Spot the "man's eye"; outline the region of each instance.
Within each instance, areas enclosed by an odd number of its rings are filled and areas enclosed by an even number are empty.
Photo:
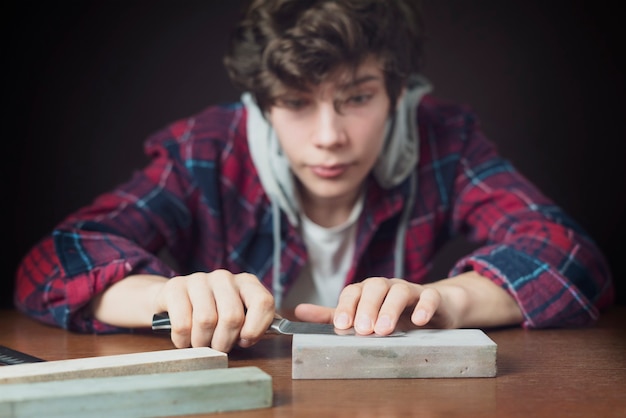
[[[293,110],[298,110],[304,108],[308,103],[306,99],[296,98],[280,98],[278,101],[278,106]]]
[[[348,104],[358,105],[367,103],[372,97],[372,94],[357,94],[349,97],[347,101]]]

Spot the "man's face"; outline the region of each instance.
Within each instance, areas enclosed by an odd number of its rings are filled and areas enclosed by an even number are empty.
[[[336,76],[306,92],[287,90],[281,93],[269,112],[269,118],[275,130],[280,143],[291,165],[292,170],[299,182],[301,199],[306,203],[319,204],[339,204],[354,201],[365,178],[375,163],[383,145],[386,120],[389,114],[390,104],[385,85],[384,75],[378,61],[372,59],[367,61],[358,68],[354,77]]]

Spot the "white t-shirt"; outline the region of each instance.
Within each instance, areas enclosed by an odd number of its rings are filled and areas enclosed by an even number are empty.
[[[301,216],[301,225],[303,237],[309,257],[309,261],[296,281],[283,300],[283,306],[290,309],[301,303],[312,303],[324,306],[335,307],[340,293],[343,288],[353,258],[356,236],[356,222],[362,210],[363,204],[363,195],[357,201],[349,217],[345,223],[329,228],[322,227],[314,223],[303,214]]]

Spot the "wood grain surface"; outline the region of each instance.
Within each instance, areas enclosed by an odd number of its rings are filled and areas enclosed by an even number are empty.
[[[498,344],[498,370],[496,378],[440,379],[378,379],[374,382],[366,379],[342,380],[292,380],[291,336],[268,335],[252,348],[234,350],[228,354],[229,367],[255,366],[272,376],[273,408],[222,414],[235,417],[284,417],[303,416],[364,417],[413,416],[436,417],[474,416],[487,417],[582,417],[623,418],[626,414],[626,307],[615,306],[602,316],[597,326],[581,329],[524,330],[517,328],[486,330],[487,335]],[[161,350],[173,348],[168,336],[150,334],[114,335],[80,335],[37,323],[12,310],[0,310],[0,344],[48,360],[54,360]]]

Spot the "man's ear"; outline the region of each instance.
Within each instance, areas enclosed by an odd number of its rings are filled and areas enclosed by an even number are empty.
[[[396,109],[397,109],[404,97],[406,93],[408,87],[404,86],[401,91],[397,98],[396,103]]]
[[[403,100],[407,90],[407,88],[405,85],[400,92],[396,99],[395,106],[390,106],[390,116],[393,116],[397,111],[402,101]]]

